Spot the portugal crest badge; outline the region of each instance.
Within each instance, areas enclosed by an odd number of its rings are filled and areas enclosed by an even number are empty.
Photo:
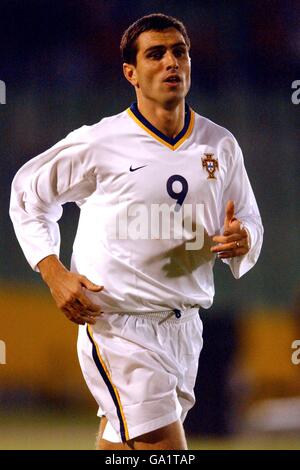
[[[202,167],[205,168],[208,173],[208,179],[216,179],[215,174],[216,170],[219,169],[218,162],[217,158],[214,157],[214,154],[210,153],[204,153],[204,155],[202,158]]]

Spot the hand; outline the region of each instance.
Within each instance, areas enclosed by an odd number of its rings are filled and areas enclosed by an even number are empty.
[[[217,253],[218,257],[222,259],[227,258],[231,258],[244,255],[248,252],[250,248],[249,237],[247,230],[243,226],[241,222],[234,216],[234,201],[228,200],[226,207],[226,212],[224,224],[224,229],[223,236],[215,236],[211,239],[218,244],[211,248],[211,252]]]
[[[100,307],[90,301],[84,292],[86,289],[92,292],[98,292],[102,290],[103,286],[96,285],[84,276],[68,271],[55,256],[51,255],[43,259],[38,265],[43,278],[47,284],[58,307],[66,316],[72,322],[83,325],[86,323],[95,324],[98,316],[101,314]]]

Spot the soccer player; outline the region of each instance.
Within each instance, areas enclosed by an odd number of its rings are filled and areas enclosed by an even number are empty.
[[[79,360],[87,385],[98,403],[101,420],[97,447],[101,449],[187,449],[182,422],[195,400],[193,391],[202,343],[202,325],[198,309],[211,307],[214,295],[213,266],[217,256],[228,264],[235,278],[239,278],[256,263],[261,249],[263,230],[256,202],[244,166],[242,152],[236,140],[230,132],[193,111],[185,101],[190,85],[190,42],[184,25],[175,18],[159,14],[153,14],[139,19],[126,30],[121,41],[124,75],[136,92],[137,102],[118,115],[105,118],[95,125],[81,127],[22,167],[13,180],[10,212],[19,242],[32,268],[40,272],[58,306],[71,321],[79,324],[78,348]],[[60,235],[57,222],[62,214],[62,204],[75,201],[81,211],[73,252],[70,271],[59,260]],[[154,214],[158,207],[164,223],[170,223],[169,237],[161,228]],[[182,216],[180,224],[175,225],[175,217]]]

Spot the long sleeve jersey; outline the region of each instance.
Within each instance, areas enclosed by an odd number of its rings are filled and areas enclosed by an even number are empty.
[[[235,216],[242,221],[250,236],[251,248],[246,255],[226,260],[235,278],[239,278],[257,262],[262,245],[263,229],[258,208],[244,165],[242,152],[235,138],[228,130],[197,114],[186,105],[184,128],[174,140],[163,134],[141,115],[135,103],[130,108],[117,115],[105,118],[95,125],[82,127],[72,132],[51,148],[26,163],[18,172],[13,180],[10,213],[18,240],[27,259],[33,269],[38,271],[37,264],[47,256],[53,254],[60,255],[60,235],[58,223],[64,202],[74,202],[80,207],[80,217],[72,253],[71,270],[83,274],[96,283],[105,286],[101,293],[87,293],[104,311],[143,312],[176,308],[184,310],[193,306],[207,308],[211,306],[214,294],[213,266],[216,258],[210,251],[212,235],[222,233],[226,204],[229,199],[235,201]]]

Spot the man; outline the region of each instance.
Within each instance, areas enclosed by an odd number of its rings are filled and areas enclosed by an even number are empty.
[[[261,249],[263,231],[257,206],[243,163],[242,153],[234,137],[227,130],[196,114],[184,101],[190,87],[190,42],[183,23],[173,18],[158,13],[140,19],[126,30],[121,41],[124,74],[135,90],[138,102],[118,115],[103,119],[93,126],[83,126],[28,163],[17,173],[12,186],[11,215],[18,239],[32,268],[40,272],[58,306],[72,322],[79,323],[78,355],[86,382],[99,405],[100,427],[98,448],[105,449],[187,449],[182,422],[194,402],[194,387],[202,341],[202,324],[197,311],[211,306],[214,293],[212,270],[216,255],[229,265],[235,277],[239,278],[256,263]],[[82,209],[69,272],[59,261],[59,232],[57,221],[62,215],[62,204],[74,200]],[[181,222],[171,229],[169,237],[157,230],[151,211],[156,207],[173,207],[168,217],[182,216]],[[143,230],[140,236],[134,216],[137,208],[143,213],[142,222],[152,221],[151,232]],[[183,229],[181,239],[177,236],[180,225]],[[185,208],[193,208],[186,219]]]

